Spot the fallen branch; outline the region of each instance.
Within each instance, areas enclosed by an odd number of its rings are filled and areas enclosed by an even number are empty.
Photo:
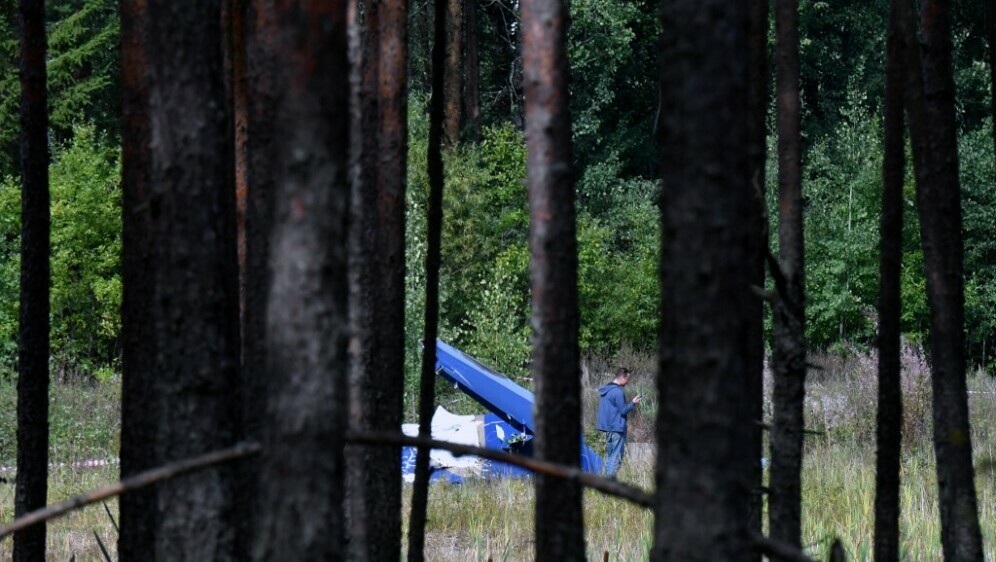
[[[583,471],[576,467],[570,467],[490,449],[404,435],[400,433],[379,431],[361,432],[351,431],[346,433],[346,440],[355,443],[378,446],[408,446],[446,450],[458,456],[472,455],[521,467],[530,471],[576,482],[584,486],[598,490],[606,494],[625,499],[643,507],[654,508],[654,496],[641,489]]]
[[[754,550],[771,558],[791,562],[818,562],[805,554],[802,550],[784,542],[775,540],[757,533],[751,533],[751,543]]]
[[[85,506],[191,472],[258,454],[262,448],[258,443],[242,443],[231,448],[211,452],[200,456],[182,460],[160,467],[144,471],[113,484],[87,492],[69,499],[26,514],[1,527],[0,528],[0,539],[27,528],[61,516]]]

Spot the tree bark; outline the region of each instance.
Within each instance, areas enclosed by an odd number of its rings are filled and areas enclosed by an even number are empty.
[[[569,103],[569,78],[567,54],[567,8],[561,0],[525,0],[522,4],[523,51],[526,98],[527,182],[531,218],[530,229],[533,324],[533,375],[536,382],[535,412],[536,428],[535,454],[538,459],[569,466],[579,466],[581,451],[581,397],[577,274],[578,266]],[[579,484],[540,474],[535,477],[536,497],[536,560],[585,560],[582,490]]]
[[[21,248],[17,403],[17,466],[15,496],[15,518],[42,507],[47,503],[49,425],[48,420],[49,363],[50,343],[49,339],[50,237],[50,218],[48,128],[46,81],[46,57],[45,2],[41,0],[21,0],[19,4],[20,28],[20,85],[21,89],[20,134],[21,196]],[[40,562],[46,558],[46,530],[44,524],[16,533],[14,538],[13,559],[17,562]]]
[[[432,94],[430,100],[429,133],[427,145],[427,171],[429,183],[429,197],[427,213],[427,246],[425,264],[426,285],[422,359],[421,364],[419,394],[419,438],[431,439],[431,423],[435,400],[435,372],[439,309],[439,275],[441,259],[441,236],[443,212],[444,169],[442,155],[446,95],[444,91],[444,76],[446,60],[445,48],[447,36],[445,3],[437,0],[434,4],[434,37],[431,68],[432,80]],[[429,473],[429,448],[419,448],[416,457],[415,477],[409,527],[408,562],[421,562],[425,559],[424,555]]]
[[[904,0],[891,0],[887,40],[883,178],[883,207],[880,230],[880,273],[878,357],[879,380],[878,391],[874,554],[876,562],[899,562],[900,467],[902,412],[900,349],[900,328],[901,306],[900,294],[902,251],[904,160],[903,105],[904,75],[903,50],[907,48],[900,33],[896,3]]]
[[[747,4],[714,0],[666,0],[662,3],[661,86],[662,246],[660,275],[662,291],[659,364],[659,395],[666,398],[658,411],[657,507],[652,561],[750,561],[751,467],[758,462],[750,445],[753,408],[743,397],[749,393],[750,325],[754,301],[750,290],[752,246],[749,223],[742,219],[742,210],[751,207],[747,127],[749,54]]]
[[[400,0],[367,2],[363,21],[354,25],[353,96],[352,215],[350,239],[350,312],[352,327],[350,382],[350,425],[353,429],[396,431],[402,422],[404,374],[404,288],[405,196],[407,145],[406,65],[407,51],[407,3]],[[395,450],[353,445],[348,456],[351,560],[397,560],[401,557],[401,502],[400,457]]]
[[[770,71],[767,48],[769,22],[768,17],[768,0],[752,0],[749,4],[749,34],[750,48],[747,128],[750,165],[749,176],[751,184],[751,214],[750,219],[752,247],[751,251],[752,261],[751,283],[758,288],[765,287],[765,262],[768,250],[768,219],[765,180],[767,137],[768,84]],[[752,408],[752,419],[750,445],[756,462],[752,465],[751,476],[752,500],[751,529],[760,534],[763,526],[764,498],[762,492],[762,470],[761,459],[764,454],[762,421],[764,417],[763,365],[764,361],[764,301],[756,299],[751,313],[749,338],[751,354],[748,364],[749,388],[748,395]],[[760,553],[754,555],[755,562],[760,562]]]
[[[275,142],[276,103],[275,86],[279,81],[274,60],[276,49],[276,27],[272,0],[258,0],[247,3],[245,17],[246,94],[244,146],[237,141],[237,151],[244,151],[245,164],[244,235],[244,254],[242,313],[243,428],[247,439],[262,443],[266,417],[268,369],[268,350],[266,346],[267,303],[271,278],[269,267],[269,246],[273,223],[276,170],[274,164],[277,156]],[[254,457],[241,463],[243,493],[248,500],[243,526],[250,531],[245,538],[247,549],[252,550],[261,515],[271,507],[259,501],[261,459]]]
[[[946,561],[982,561],[983,552],[978,518],[965,378],[963,256],[961,209],[951,51],[950,13],[948,3],[926,0],[922,7],[919,57],[910,54],[908,91],[915,99],[908,102],[922,240],[927,281],[928,302],[931,312],[931,342],[934,439],[940,503],[942,547]],[[910,44],[917,44],[911,22],[906,35]],[[913,22],[911,10],[905,6],[905,21]]]
[[[273,168],[275,207],[269,262],[271,281],[266,312],[266,406],[262,430],[264,450],[260,464],[258,521],[253,559],[326,561],[346,559],[344,500],[344,434],[347,427],[347,226],[350,200],[347,157],[349,140],[347,30],[347,1],[338,0],[326,2],[275,2],[272,15],[274,109],[273,136]]]
[[[220,0],[148,0],[149,26],[151,167],[150,172],[150,232],[156,265],[154,270],[152,316],[157,348],[152,372],[157,400],[156,463],[164,463],[231,446],[240,436],[238,357],[238,304],[234,172],[232,160],[232,124],[223,77],[221,6]],[[157,560],[243,560],[237,539],[236,478],[235,467],[220,467],[158,485],[154,552]]]
[[[769,509],[769,533],[772,538],[797,547],[801,547],[801,475],[803,455],[804,403],[806,368],[805,338],[804,253],[802,199],[801,193],[798,8],[798,0],[776,0],[776,72],[779,175],[779,258],[780,276],[784,281],[774,308],[773,379],[773,418],[771,440],[771,459]]]
[[[480,116],[480,66],[478,42],[478,0],[465,0],[464,11],[466,50],[466,77],[465,100],[470,139],[475,142],[479,140],[481,131]]]
[[[446,9],[445,18],[447,30],[446,42],[445,91],[445,115],[444,142],[447,147],[451,147],[460,141],[460,134],[464,124],[464,115],[462,106],[463,90],[463,5],[464,0],[436,0],[446,2]]]
[[[121,423],[120,450],[122,479],[156,466],[153,439],[155,435],[157,415],[152,370],[155,363],[157,339],[152,329],[152,313],[156,261],[152,256],[150,181],[150,127],[147,47],[148,21],[145,0],[126,0],[121,3],[122,115],[122,323],[121,335],[122,355]],[[118,557],[122,562],[146,560],[149,546],[155,544],[156,489],[151,486],[122,495],[119,500],[119,520]]]

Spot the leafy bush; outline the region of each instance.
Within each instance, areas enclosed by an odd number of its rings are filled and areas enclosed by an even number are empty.
[[[51,344],[56,373],[64,378],[91,377],[97,369],[115,364],[118,352],[117,345],[120,328],[121,281],[120,277],[121,221],[120,167],[118,153],[90,126],[78,126],[71,142],[55,148],[50,169],[51,217]],[[0,185],[0,339],[0,361],[9,370],[14,366],[18,328],[20,244],[20,181],[9,176]]]

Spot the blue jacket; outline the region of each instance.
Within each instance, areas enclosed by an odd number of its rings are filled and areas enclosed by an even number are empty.
[[[614,383],[609,383],[599,389],[600,399],[597,421],[597,429],[601,431],[611,431],[625,434],[627,430],[627,416],[634,408],[634,404],[627,401],[622,387]]]

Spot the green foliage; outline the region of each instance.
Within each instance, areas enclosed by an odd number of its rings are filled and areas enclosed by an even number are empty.
[[[481,143],[462,145],[447,153],[440,289],[440,336],[503,373],[522,377],[529,373],[531,350],[529,252],[529,220],[525,175],[525,143],[521,132],[508,124],[484,128]],[[590,167],[578,184],[579,200],[577,226],[579,273],[580,341],[583,351],[605,350],[626,344],[638,349],[651,348],[655,340],[659,302],[656,268],[659,240],[655,182],[622,178],[622,161],[613,155],[600,165]],[[410,146],[406,323],[411,355],[406,361],[408,372],[407,396],[413,396],[418,372],[417,341],[421,333],[424,302],[425,214],[429,181],[424,168],[426,123],[420,98],[413,103],[410,115]]]
[[[993,189],[996,168],[991,120],[986,119],[976,131],[963,135],[959,146],[965,250],[964,266],[965,276],[965,309],[967,338],[974,356],[983,364],[988,363],[996,354],[992,348],[996,343],[996,267],[996,240],[991,233],[996,222],[996,193]]]
[[[656,144],[651,142],[658,101],[657,88],[659,69],[657,46],[661,31],[658,3],[648,0],[621,2],[610,0],[576,0],[570,4],[571,23],[568,40],[568,52],[571,76],[571,106],[574,148],[578,164],[582,170],[616,159],[625,176],[656,177]]]
[[[52,353],[56,372],[63,377],[108,375],[106,368],[116,362],[120,327],[121,282],[120,275],[121,223],[118,153],[89,126],[76,127],[73,140],[55,150],[50,170],[52,233],[51,273],[51,323]],[[0,361],[9,368],[16,358],[19,286],[20,184],[14,177],[8,177],[0,186],[0,253],[4,261],[0,267],[0,341],[5,342],[0,350]]]
[[[47,75],[51,128],[57,140],[64,141],[73,134],[75,124],[82,119],[95,124],[98,129],[112,133],[117,131],[119,99],[119,77],[120,71],[118,2],[111,0],[54,0],[47,4],[48,54]],[[0,10],[0,177],[17,173],[20,89],[18,72],[19,40],[14,11]]]

